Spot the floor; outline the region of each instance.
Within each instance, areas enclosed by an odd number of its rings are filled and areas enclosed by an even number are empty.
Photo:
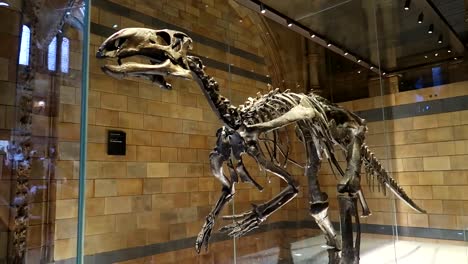
[[[434,240],[413,241],[409,240],[393,240],[392,237],[369,235],[364,234],[361,243],[361,253],[360,264],[392,264],[396,263],[401,264],[455,264],[468,263],[468,243]],[[317,236],[291,243],[291,256],[284,258],[279,257],[279,248],[273,248],[238,258],[238,263],[292,263],[296,264],[315,263],[328,263],[328,254],[325,246],[325,239],[321,236]],[[270,260],[265,262],[266,258]]]
[[[198,255],[194,252],[193,248],[179,250],[121,262],[117,264],[143,264],[182,263],[211,264],[307,264],[311,263],[318,264],[329,264],[328,255],[323,236],[318,231],[309,229],[302,230],[272,231],[254,234],[238,239],[235,246],[232,240],[212,243],[208,251]],[[364,234],[361,241],[361,253],[360,264],[468,264],[468,242],[425,239],[402,237],[398,240],[394,240],[392,236]]]

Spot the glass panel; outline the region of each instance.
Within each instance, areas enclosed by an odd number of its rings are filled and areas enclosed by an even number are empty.
[[[3,44],[0,49],[0,216],[0,263],[58,263],[75,257],[76,243],[77,188],[79,140],[81,74],[81,59],[78,55],[70,58],[70,75],[58,75],[53,72],[56,68],[57,36],[66,36],[77,55],[82,47],[82,19],[74,15],[83,5],[82,1],[20,1],[10,0],[0,2],[0,16],[2,20],[0,27],[0,38]]]
[[[466,158],[466,128],[466,115],[468,103],[467,74],[464,58],[466,38],[466,4],[461,1],[411,1],[408,10],[404,10],[404,1],[391,2],[385,1],[377,1],[377,12],[382,15],[378,22],[380,50],[382,57],[382,65],[389,73],[383,83],[389,86],[390,93],[381,98],[387,107],[382,117],[369,124],[375,131],[371,136],[373,142],[386,150],[393,172],[402,186],[420,206],[427,210],[427,214],[418,213],[408,208],[400,201],[396,201],[397,238],[395,242],[396,250],[396,261],[401,262],[422,261],[464,263],[468,261],[466,237],[466,198],[463,194],[467,189],[466,175],[467,167],[463,165]]]

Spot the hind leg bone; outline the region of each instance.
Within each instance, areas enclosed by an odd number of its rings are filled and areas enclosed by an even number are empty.
[[[337,249],[341,249],[341,243],[336,233],[328,216],[328,207],[329,209],[328,195],[320,190],[318,179],[318,173],[320,166],[320,160],[316,149],[312,141],[308,140],[308,143],[306,143],[306,148],[308,155],[308,163],[305,169],[305,175],[308,179],[310,206],[310,214],[314,219],[317,224],[324,234],[328,245]]]

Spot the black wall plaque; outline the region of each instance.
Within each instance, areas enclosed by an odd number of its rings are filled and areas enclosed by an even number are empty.
[[[126,133],[122,131],[113,130],[109,130],[108,132],[107,149],[107,154],[110,155],[126,155]]]

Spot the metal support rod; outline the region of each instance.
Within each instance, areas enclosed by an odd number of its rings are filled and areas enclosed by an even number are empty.
[[[77,243],[76,260],[77,264],[84,264],[84,245],[85,223],[85,207],[86,173],[87,151],[87,144],[88,102],[89,74],[89,45],[90,23],[91,0],[84,0],[83,40],[82,44],[83,48],[82,57],[81,102],[80,140],[80,149],[79,172],[79,184],[78,207]]]

